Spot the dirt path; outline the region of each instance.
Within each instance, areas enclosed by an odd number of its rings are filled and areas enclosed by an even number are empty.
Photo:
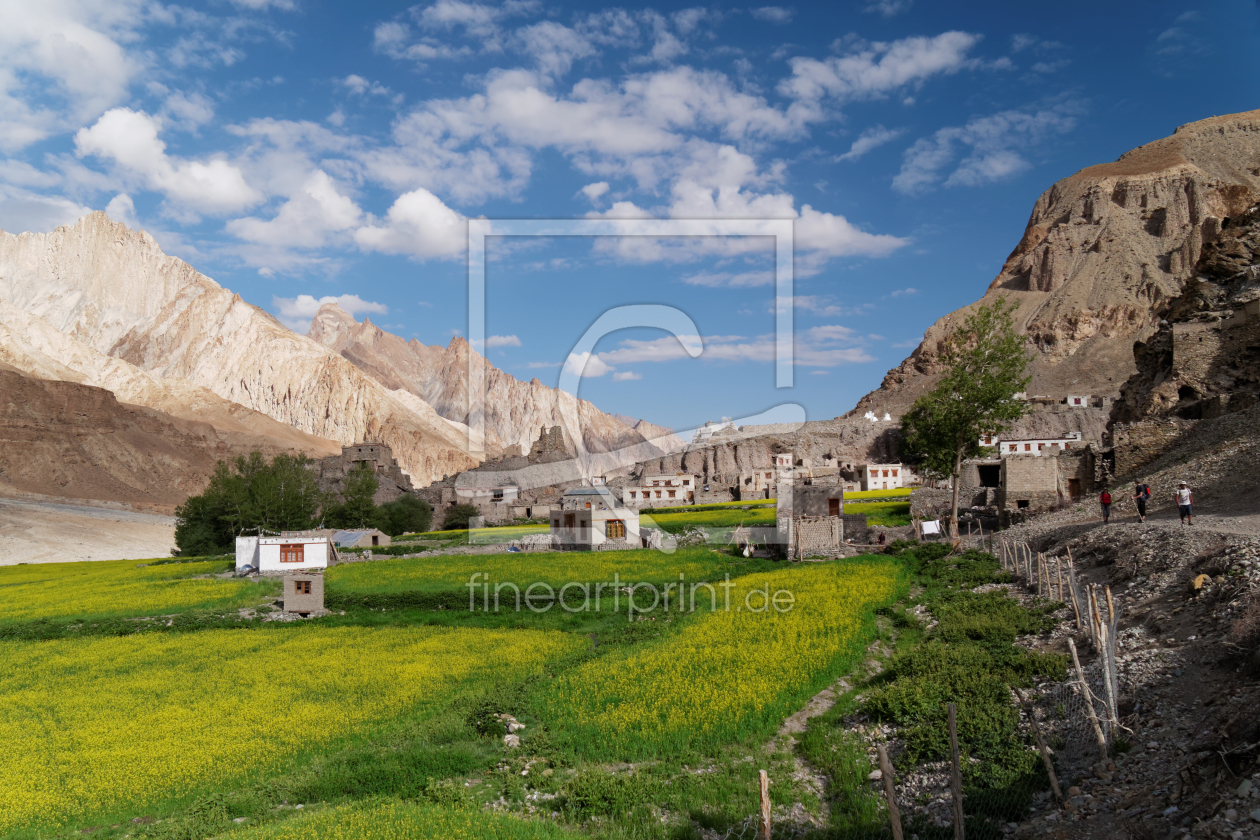
[[[72,504],[0,498],[0,565],[90,560],[167,558],[174,545],[174,519],[170,516]]]

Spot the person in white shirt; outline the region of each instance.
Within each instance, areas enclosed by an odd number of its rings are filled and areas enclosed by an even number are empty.
[[[1193,523],[1193,497],[1192,492],[1188,486],[1187,482],[1181,481],[1175,493],[1176,502],[1179,509],[1182,525],[1186,525],[1188,519],[1191,526]]]

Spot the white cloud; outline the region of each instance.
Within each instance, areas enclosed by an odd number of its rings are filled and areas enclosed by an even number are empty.
[[[631,371],[625,371],[621,372],[617,372],[613,374],[613,381],[634,381],[642,379],[642,375]]]
[[[918,290],[912,287],[906,287],[908,288],[895,290],[890,293],[890,297],[894,298],[904,296],[914,295],[918,293]]]
[[[913,4],[913,0],[875,0],[863,8],[864,12],[879,14],[886,18],[890,18],[909,10]]]
[[[328,235],[349,230],[358,223],[362,213],[353,200],[341,194],[329,175],[322,170],[316,170],[306,181],[279,209],[276,215],[270,220],[248,217],[231,220],[224,226],[228,233],[250,242],[278,247],[316,248],[327,244]]]
[[[905,152],[902,167],[893,181],[893,188],[908,195],[924,190],[943,182],[947,186],[975,186],[1003,179],[1031,166],[1017,150],[1033,147],[1072,130],[1081,107],[1079,103],[1067,101],[1036,111],[1013,110],[971,120],[965,125],[940,129],[930,137],[918,140]],[[952,167],[953,171],[947,177],[944,173]]]
[[[510,346],[513,347],[521,347],[521,340],[515,335],[500,336],[498,335],[493,335],[486,338],[485,344],[487,348],[504,347]]]
[[[779,84],[780,92],[795,99],[811,101],[832,97],[844,102],[881,97],[907,85],[921,82],[936,75],[952,74],[968,66],[967,54],[980,40],[982,36],[958,31],[949,31],[933,37],[916,36],[892,42],[856,43],[843,55],[820,60],[801,56],[791,60],[793,75]]]
[[[420,188],[399,196],[388,211],[384,220],[373,220],[381,223],[364,225],[354,232],[354,239],[363,250],[395,254],[404,254],[418,259],[459,257],[464,253],[467,236],[466,218],[445,205],[437,196],[425,189]]]
[[[161,122],[152,116],[126,108],[114,108],[102,115],[92,127],[80,129],[75,135],[76,153],[80,156],[93,155],[111,160],[122,170],[139,176],[146,187],[164,194],[167,198],[198,211],[226,213],[257,204],[263,197],[247,183],[240,168],[221,158],[188,161],[166,155],[166,145],[158,136]]]
[[[904,133],[904,129],[888,129],[881,125],[877,125],[863,131],[851,146],[849,151],[837,157],[836,161],[856,160],[872,150],[896,139]]]
[[[304,335],[309,331],[311,321],[323,304],[335,303],[352,316],[368,313],[377,314],[388,314],[388,308],[384,304],[363,300],[357,295],[324,296],[318,299],[310,295],[302,294],[292,298],[273,296],[272,307],[280,321],[295,332]]]
[[[83,124],[126,98],[129,84],[143,66],[143,61],[128,53],[124,46],[136,38],[136,27],[145,17],[146,3],[136,0],[91,3],[86,0],[43,0],[39,2],[9,2],[2,5],[0,32],[0,149],[14,151],[57,133]]]
[[[600,377],[614,370],[612,366],[608,365],[597,355],[587,352],[569,354],[564,364],[564,371],[573,374],[586,378]]]
[[[579,192],[593,203],[597,203],[598,199],[607,193],[610,188],[608,183],[604,181],[600,181],[583,186]]]
[[[794,344],[795,364],[810,367],[831,367],[842,364],[870,362],[874,359],[859,345],[864,339],[851,329],[837,325],[829,325],[798,332]],[[692,358],[680,342],[685,341],[692,346],[700,345],[701,339],[697,336],[665,337],[649,340],[624,339],[619,348],[598,354],[598,359],[610,365],[670,361]],[[748,339],[740,336],[710,336],[703,339],[703,352],[699,358],[711,361],[773,363],[777,357],[777,342],[773,334]]]
[[[703,272],[682,278],[682,282],[692,285],[715,287],[731,287],[736,288],[765,286],[773,284],[775,279],[774,272],[770,271],[751,271],[735,274],[720,272]]]
[[[110,200],[105,209],[106,214],[113,220],[127,225],[133,228],[138,227],[135,218],[135,210],[134,203],[130,196],[124,193],[120,193]]]
[[[795,14],[794,10],[788,8],[777,6],[767,6],[750,9],[750,14],[753,18],[777,24],[784,24],[790,22],[793,18]]]
[[[11,233],[32,232],[47,232],[59,226],[72,223],[91,212],[93,208],[63,197],[39,195],[17,186],[0,183],[0,229]]]
[[[552,21],[544,21],[520,29],[516,34],[521,50],[532,57],[539,71],[546,76],[558,77],[567,73],[575,60],[595,56],[597,52],[596,48],[585,36],[570,28]]]

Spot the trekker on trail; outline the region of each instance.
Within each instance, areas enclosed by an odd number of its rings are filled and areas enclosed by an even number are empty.
[[[1146,510],[1146,502],[1151,496],[1149,485],[1143,483],[1138,478],[1135,482],[1135,492],[1132,498],[1136,503],[1140,523],[1145,522]]]
[[[1111,495],[1108,489],[1104,488],[1099,498],[1102,514],[1104,524],[1108,523],[1112,501]]]
[[[1179,509],[1182,525],[1185,526],[1188,518],[1190,525],[1193,525],[1193,495],[1186,481],[1181,481],[1175,493],[1175,498]]]

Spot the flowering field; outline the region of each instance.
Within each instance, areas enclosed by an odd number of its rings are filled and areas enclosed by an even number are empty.
[[[290,628],[88,638],[46,642],[0,643],[0,744],[0,833],[19,827],[61,824],[184,796],[210,787],[292,767],[296,759],[395,718],[425,716],[458,695],[537,673],[549,662],[586,647],[586,639],[555,632],[424,627],[384,628]]]
[[[329,589],[344,593],[369,594],[410,591],[451,591],[463,589],[475,573],[483,573],[491,583],[512,582],[523,586],[537,581],[559,586],[571,581],[580,582],[612,581],[615,572],[625,582],[677,580],[680,572],[692,581],[721,575],[727,561],[708,548],[690,548],[667,554],[652,550],[546,553],[513,553],[489,555],[442,555],[392,559],[339,565],[325,573]]]
[[[56,617],[92,618],[165,614],[197,609],[228,609],[255,604],[261,597],[274,591],[275,583],[195,577],[223,572],[232,566],[227,560],[142,566],[134,560],[105,561],[37,564],[0,567],[0,622],[17,621]]]
[[[224,840],[571,840],[582,836],[547,823],[470,809],[444,808],[432,805],[386,801],[362,806],[345,806],[304,816],[277,824],[224,834]]]
[[[722,589],[717,590],[717,611],[709,612],[712,600],[703,588],[699,593],[697,614],[678,633],[594,660],[565,673],[548,686],[539,706],[550,728],[580,752],[596,752],[611,758],[626,759],[674,753],[684,749],[712,747],[751,735],[769,733],[808,699],[858,662],[874,631],[873,610],[899,598],[907,585],[901,565],[891,558],[867,557],[741,577],[730,591],[729,610]],[[765,596],[753,590],[773,595],[783,589],[793,594],[794,605],[782,612],[771,606],[763,610]]]

